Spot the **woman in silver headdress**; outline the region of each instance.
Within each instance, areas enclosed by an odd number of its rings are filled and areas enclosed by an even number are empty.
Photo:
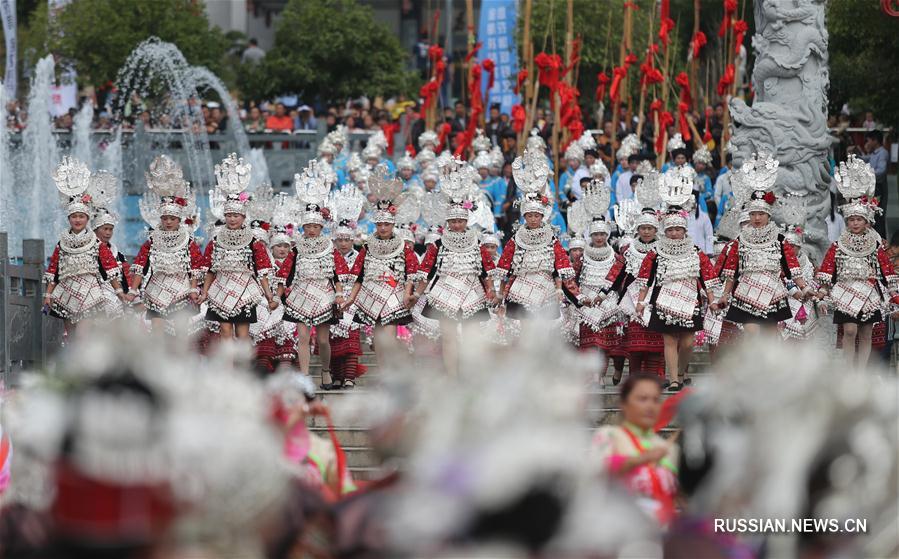
[[[52,255],[44,277],[46,285],[44,304],[50,315],[64,320],[68,332],[72,333],[79,322],[87,318],[102,317],[108,319],[119,318],[122,314],[122,305],[126,298],[121,282],[122,275],[119,263],[107,244],[101,242],[88,226],[92,212],[91,175],[87,166],[83,163],[66,156],[55,171],[53,177],[58,189],[63,196],[69,227],[60,237]],[[106,281],[113,287],[112,291],[105,286]]]

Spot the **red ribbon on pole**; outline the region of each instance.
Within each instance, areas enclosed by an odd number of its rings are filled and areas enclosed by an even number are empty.
[[[666,50],[669,43],[669,32],[675,28],[675,22],[670,18],[665,18],[661,20],[660,25],[658,36]]]
[[[380,127],[383,132],[387,140],[387,153],[392,156],[394,152],[394,137],[395,133],[399,130],[399,123],[394,123],[390,124],[385,124]]]
[[[735,53],[739,54],[741,45],[742,46],[745,34],[749,28],[748,23],[744,20],[737,20],[733,22],[734,30],[736,35],[735,38]]]
[[[661,0],[660,7],[660,12],[662,20],[669,18],[670,9],[669,5],[671,0]]]
[[[704,32],[698,30],[694,35],[694,36],[691,42],[693,58],[697,60],[700,54],[700,50],[707,44],[707,38]]]
[[[680,88],[680,102],[692,105],[692,99],[690,83],[688,74],[684,71],[682,71],[676,76],[675,82]]]
[[[528,77],[528,71],[525,69],[523,69],[518,72],[516,85],[513,91],[517,95],[519,94],[522,86]]]
[[[678,102],[678,115],[680,131],[682,136],[685,141],[689,141],[692,139],[691,130],[687,121],[686,115],[690,108],[690,105],[684,102]]]
[[[600,72],[597,76],[598,85],[595,92],[595,97],[596,101],[601,101],[604,99],[607,85],[611,82],[611,78],[604,72]]]
[[[731,25],[732,16],[737,11],[737,0],[724,0],[724,14],[718,33],[719,37],[724,37],[727,30]]]
[[[435,44],[436,45],[431,45],[428,49],[428,56],[432,63],[438,60],[443,58],[443,50],[440,46]]]
[[[621,82],[627,73],[627,67],[615,67],[613,70],[613,78],[610,90],[610,98],[613,103],[620,101],[620,86]]]
[[[564,70],[561,75],[564,77],[567,73],[571,71],[580,59],[580,55],[581,41],[580,37],[579,37],[573,41],[572,46],[572,52],[568,62],[567,66]]]
[[[712,108],[707,106],[705,110],[705,131],[703,137],[703,142],[707,144],[713,140],[713,137],[710,130],[710,123],[712,116]]]
[[[513,129],[516,133],[521,133],[524,128],[526,117],[526,111],[522,105],[513,105],[511,112],[512,125]]]
[[[483,102],[481,96],[481,83],[482,69],[480,65],[472,65],[470,72],[470,77],[468,85],[469,95],[471,99],[471,110],[473,114],[476,110],[480,113],[483,107]]]
[[[465,57],[465,63],[470,62],[471,59],[476,56],[480,48],[481,48],[482,44],[481,42],[477,42],[472,48],[472,50],[467,53]]]
[[[433,78],[422,86],[419,93],[423,100],[422,103],[422,109],[426,110],[430,107],[435,96],[439,88],[437,81]]]
[[[442,152],[447,138],[450,133],[452,128],[449,123],[444,123],[439,127],[438,134],[438,145],[436,151],[438,153]]]
[[[665,135],[664,133],[670,125],[674,124],[674,119],[670,112],[664,111],[659,113],[659,128],[656,139],[655,150],[657,154],[662,154],[665,147]]]
[[[725,96],[729,88],[735,82],[735,71],[734,64],[727,64],[724,74],[720,79],[717,86],[717,92],[719,96]]]
[[[658,68],[654,68],[649,64],[643,63],[640,68],[642,74],[641,85],[652,85],[664,82],[664,76]]]
[[[492,89],[494,85],[495,77],[495,64],[493,60],[487,57],[482,63],[482,69],[488,73],[488,82],[487,89],[488,91]]]

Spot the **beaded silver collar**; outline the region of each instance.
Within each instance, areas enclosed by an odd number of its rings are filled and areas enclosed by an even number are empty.
[[[373,256],[380,258],[389,258],[394,257],[403,251],[405,242],[399,237],[395,235],[389,239],[381,239],[375,236],[370,237],[367,243],[367,252]]]
[[[679,259],[689,255],[693,255],[697,252],[695,246],[690,236],[686,236],[682,239],[677,240],[664,237],[660,238],[655,247],[658,254],[666,258]]]
[[[645,254],[654,248],[657,244],[655,239],[647,243],[642,242],[639,238],[632,240],[630,245],[633,249],[640,253]]]
[[[520,227],[515,235],[515,241],[517,246],[525,250],[536,248],[541,248],[551,243],[554,236],[551,226],[545,224],[535,229],[530,229],[526,227]]]
[[[867,257],[877,250],[880,243],[880,237],[875,231],[868,229],[864,234],[854,234],[846,230],[841,234],[837,242],[840,250],[847,255],[855,257]]]
[[[296,243],[296,247],[299,255],[306,257],[320,257],[324,256],[332,251],[332,246],[331,239],[325,236],[311,237],[301,236]]]
[[[153,248],[155,250],[163,252],[175,252],[184,249],[188,244],[190,240],[190,234],[186,227],[173,231],[165,231],[160,229],[156,229],[151,232],[150,236]]]
[[[216,245],[220,246],[224,249],[231,250],[241,249],[247,247],[254,239],[253,231],[249,228],[245,227],[238,229],[230,229],[223,227],[218,232],[215,238]]]
[[[78,254],[87,252],[93,249],[99,242],[95,234],[90,230],[86,228],[79,233],[74,233],[70,230],[63,232],[60,237],[60,245],[61,249],[70,254]]]
[[[745,245],[751,248],[759,248],[766,247],[777,241],[778,235],[780,230],[775,223],[770,222],[765,226],[759,228],[748,225],[743,228],[739,236],[739,241],[741,245]]]
[[[610,258],[614,258],[614,252],[610,246],[607,245],[603,247],[596,247],[590,246],[586,247],[584,253],[585,257],[593,261],[602,262],[609,260]]]
[[[445,231],[441,238],[441,245],[451,252],[468,252],[479,246],[478,235],[474,230],[468,229],[465,232],[459,232]]]

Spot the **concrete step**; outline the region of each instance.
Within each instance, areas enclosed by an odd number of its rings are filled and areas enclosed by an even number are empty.
[[[340,428],[335,428],[335,433],[341,445],[345,447],[367,447],[370,443],[368,430],[360,427],[342,427]],[[330,436],[328,429],[324,426],[313,426],[309,428],[311,432],[327,440]]]

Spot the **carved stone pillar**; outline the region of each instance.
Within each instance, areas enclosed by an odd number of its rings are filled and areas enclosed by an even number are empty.
[[[826,0],[754,0],[756,33],[751,40],[756,57],[751,79],[755,95],[751,107],[740,99],[731,99],[730,109],[734,124],[731,149],[736,168],[754,152],[771,153],[780,163],[775,191],[781,201],[774,217],[779,223],[802,226],[805,231],[805,246],[813,261],[819,261],[828,245],[827,231],[824,219],[830,204],[828,190],[831,178],[827,166],[827,153],[832,140],[826,125],[826,92],[829,82],[827,48],[828,36],[825,24]]]

